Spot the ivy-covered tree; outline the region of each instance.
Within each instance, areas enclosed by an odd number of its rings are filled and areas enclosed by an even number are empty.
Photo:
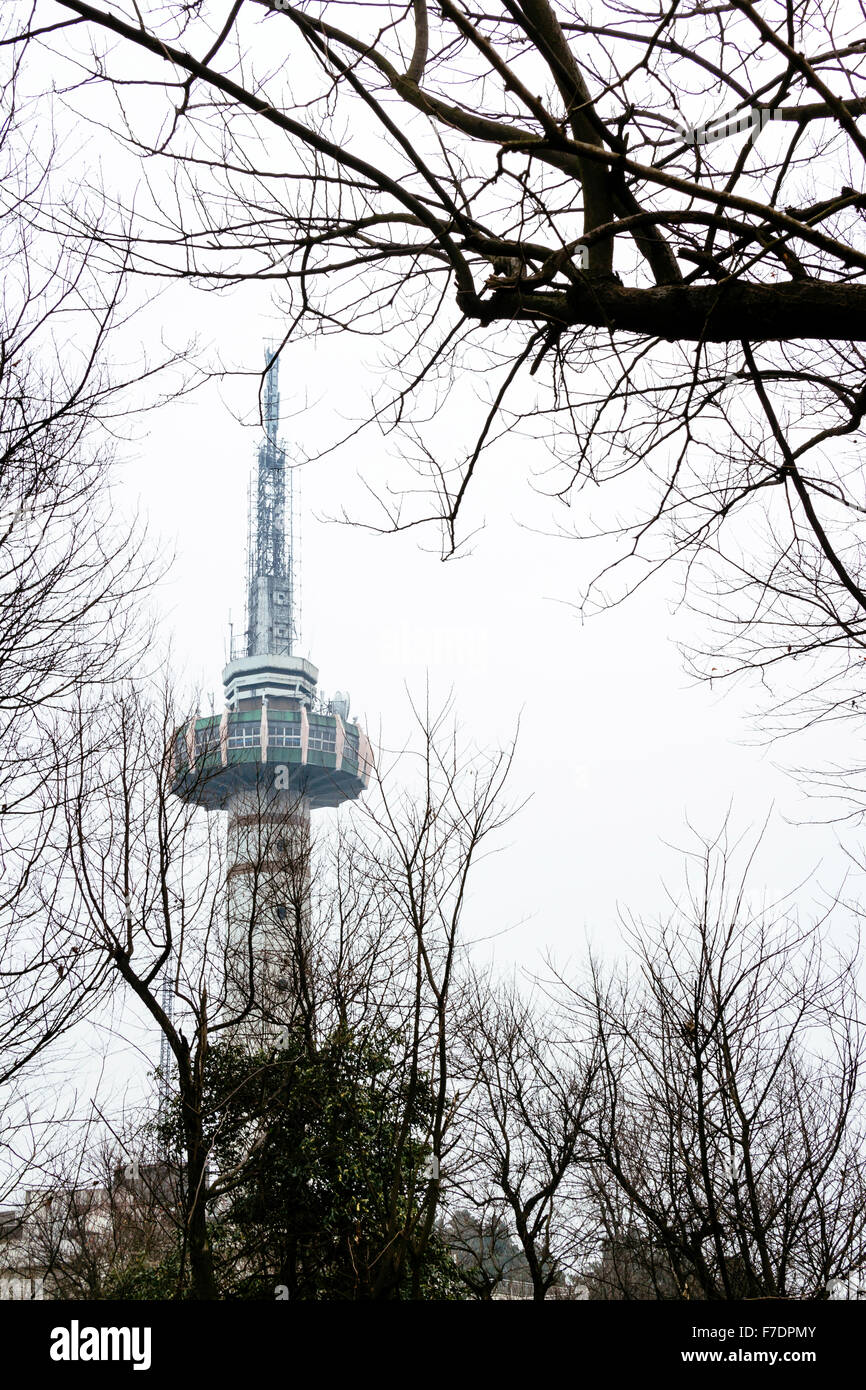
[[[414,1235],[421,1222],[429,1170],[430,1149],[417,1136],[428,1130],[433,1098],[425,1089],[408,1085],[395,1061],[401,1050],[387,1034],[361,1037],[345,1029],[311,1047],[301,1027],[283,1035],[278,1048],[257,1053],[230,1041],[208,1050],[204,1085],[205,1135],[215,1172],[214,1189],[221,1194],[212,1220],[211,1239],[222,1298],[271,1298],[295,1300],[338,1300],[460,1297],[461,1283],[446,1243],[437,1236],[415,1243]],[[392,1259],[391,1213],[396,1195],[400,1210],[404,1259]],[[408,1111],[413,1136],[407,1144],[400,1139]]]

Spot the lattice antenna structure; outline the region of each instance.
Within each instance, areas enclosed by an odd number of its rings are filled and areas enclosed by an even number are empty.
[[[302,642],[303,620],[302,557],[303,552],[302,521],[303,512],[301,487],[302,470],[296,466],[288,469],[288,494],[287,521],[288,529],[290,574],[292,583],[294,638],[299,649]]]
[[[263,407],[264,437],[258,449],[256,478],[250,495],[250,531],[248,549],[247,603],[248,618],[246,656],[291,655],[296,644],[292,543],[294,525],[292,484],[287,487],[285,449],[279,440],[279,358],[271,345],[266,347]]]

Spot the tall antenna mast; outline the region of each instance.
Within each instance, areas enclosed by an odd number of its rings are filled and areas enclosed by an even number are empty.
[[[270,343],[265,350],[265,371],[263,402],[264,437],[258,449],[257,475],[250,510],[251,530],[248,558],[247,607],[247,656],[292,654],[297,639],[295,617],[292,544],[293,526],[291,485],[287,490],[285,450],[278,438],[280,402],[279,387],[279,359]]]

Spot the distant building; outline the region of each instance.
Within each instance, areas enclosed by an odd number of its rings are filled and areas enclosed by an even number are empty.
[[[172,1164],[161,1162],[152,1164],[131,1164],[116,1170],[105,1184],[27,1190],[21,1207],[0,1210],[0,1299],[86,1298],[100,1295],[103,1284],[130,1262],[156,1263],[174,1239],[177,1227],[177,1171]]]
[[[533,1283],[524,1281],[503,1281],[497,1285],[491,1296],[492,1301],[531,1301],[534,1297]],[[587,1286],[583,1284],[554,1284],[547,1289],[544,1301],[585,1301],[589,1296]]]

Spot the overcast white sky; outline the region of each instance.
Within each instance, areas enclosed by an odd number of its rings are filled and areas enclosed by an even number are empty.
[[[502,443],[478,474],[473,517],[486,522],[467,557],[442,564],[434,532],[384,536],[320,519],[343,508],[360,515],[367,505],[357,475],[379,486],[391,476],[385,441],[371,432],[324,461],[307,464],[301,472],[303,651],[319,666],[322,691],[349,690],[354,714],[389,747],[402,742],[409,721],[405,686],[422,699],[428,673],[433,697],[445,698],[452,686],[457,715],[468,739],[483,747],[497,746],[522,724],[511,790],[515,801],[532,798],[507,832],[502,853],[478,873],[470,926],[480,935],[511,928],[495,949],[501,963],[537,964],[540,951],[579,957],[585,935],[612,943],[620,905],[652,915],[665,905],[663,880],[678,891],[683,877],[675,846],[691,844],[687,821],[706,834],[716,831],[730,806],[737,830],[755,829],[771,814],[766,843],[755,870],[754,887],[776,897],[816,871],[797,896],[804,908],[826,900],[851,867],[839,839],[856,849],[857,832],[809,823],[819,812],[783,767],[834,751],[839,736],[760,745],[748,712],[761,701],[757,690],[697,686],[686,677],[676,644],[694,631],[695,617],[674,609],[675,586],[663,578],[619,608],[582,623],[572,604],[591,559],[579,543],[537,533],[552,517],[551,503],[534,492],[527,475],[544,464],[543,447],[515,437]],[[177,546],[176,564],[160,598],[185,678],[220,700],[229,610],[238,628],[243,620],[246,488],[259,433],[235,420],[235,412],[256,410],[256,383],[235,378],[155,414],[126,471],[127,498],[139,501],[157,532]],[[289,450],[312,452],[336,429],[335,418],[360,409],[376,378],[357,364],[357,349],[333,340],[288,349],[281,364],[282,433]],[[220,300],[173,290],[160,300],[159,319],[166,328],[187,324],[195,304],[195,324],[215,356],[259,369],[263,341],[278,326],[259,290],[239,290]]]

